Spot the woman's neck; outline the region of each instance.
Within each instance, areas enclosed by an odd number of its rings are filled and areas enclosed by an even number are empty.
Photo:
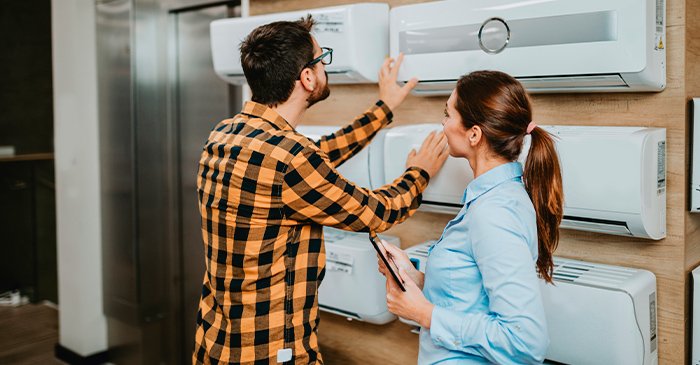
[[[511,162],[511,161],[499,156],[496,157],[492,156],[487,156],[487,154],[482,153],[469,160],[469,162],[474,174],[474,179],[475,179],[492,169],[498,166]]]

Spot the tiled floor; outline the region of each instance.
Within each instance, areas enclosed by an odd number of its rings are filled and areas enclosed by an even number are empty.
[[[64,365],[64,363],[54,358],[54,347],[58,340],[58,315],[57,310],[49,306],[40,304],[29,304],[18,307],[0,307],[0,364],[7,365],[32,365],[36,364],[59,365]]]

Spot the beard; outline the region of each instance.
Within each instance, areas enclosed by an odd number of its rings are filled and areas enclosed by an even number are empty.
[[[324,71],[326,78],[326,82],[323,87],[319,88],[313,92],[307,99],[307,104],[308,104],[307,108],[311,106],[320,101],[324,100],[328,98],[330,94],[330,90],[328,84],[328,74]]]

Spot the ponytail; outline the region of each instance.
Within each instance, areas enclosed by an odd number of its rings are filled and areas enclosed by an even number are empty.
[[[536,214],[538,242],[538,250],[537,269],[542,278],[547,282],[552,283],[553,263],[553,253],[559,242],[559,227],[563,214],[563,191],[560,165],[553,139],[546,131],[538,127],[534,127],[531,132],[531,141],[529,153],[525,164],[523,178],[526,190],[531,198]]]

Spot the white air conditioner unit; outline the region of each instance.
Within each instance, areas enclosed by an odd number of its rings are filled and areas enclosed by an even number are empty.
[[[541,281],[541,289],[550,340],[550,344],[546,358],[561,363],[583,365],[613,364],[620,365],[632,364],[651,365],[658,364],[658,352],[656,290],[656,280],[654,274],[646,270],[600,264],[555,257],[554,264],[553,285]]]
[[[442,95],[450,93],[461,76],[477,70],[499,70],[514,76],[531,92],[662,91],[666,83],[665,60],[665,0],[592,0],[580,1],[558,0],[535,1],[491,0],[439,1],[395,7],[390,11],[390,56],[395,57],[402,51],[405,55],[404,62],[399,72],[399,80],[404,82],[415,76],[421,81],[412,93],[419,95]]]
[[[700,267],[697,267],[691,271],[692,279],[692,329],[691,338],[692,342],[691,353],[691,365],[700,365]]]
[[[388,51],[388,26],[389,8],[387,4],[379,3],[359,3],[340,6],[238,18],[232,18],[213,21],[210,26],[214,70],[221,78],[230,83],[241,85],[246,83],[240,60],[240,43],[255,27],[277,21],[295,21],[311,13],[317,24],[312,32],[320,46],[333,48],[333,62],[326,67],[330,83],[377,83],[378,72]]]
[[[386,299],[385,278],[378,272],[377,255],[371,244],[367,233],[351,232],[325,227],[324,229],[326,256],[326,274],[320,287],[318,296],[319,308],[324,311],[374,324],[384,324],[394,320],[397,317],[387,310]],[[397,237],[382,235],[378,236],[387,243],[400,247],[400,242]]]
[[[666,233],[666,129],[635,127],[556,126],[540,126],[554,136],[561,164],[565,205],[561,228],[653,239],[665,238]],[[338,170],[345,177],[361,186],[376,189],[392,182],[405,171],[406,157],[411,149],[418,150],[429,132],[443,129],[440,124],[428,123],[393,127],[381,130],[367,148],[341,166]],[[429,186],[424,192],[420,210],[453,214],[457,213],[463,205],[462,200],[466,187],[473,179],[473,174],[467,160],[448,157],[445,165],[436,176],[431,178]],[[299,127],[299,131],[314,139],[342,127]],[[527,137],[519,160],[524,164],[529,148],[529,137]]]
[[[660,239],[666,236],[666,182],[665,159],[665,129],[632,127],[550,126],[541,126],[555,136],[562,169],[565,204],[564,215],[561,227],[595,232],[654,239]],[[405,171],[406,156],[411,149],[418,149],[429,132],[443,128],[438,124],[420,124],[395,127],[383,130],[370,145],[370,178],[374,189],[391,182]],[[424,194],[421,209],[454,214],[462,207],[462,200],[465,188],[474,177],[466,160],[449,157],[444,167],[431,181]],[[524,162],[529,146],[527,137],[520,160]]]
[[[634,127],[554,126],[544,126],[555,138],[561,164],[565,205],[561,227],[596,232],[661,240],[666,234],[666,129]],[[523,162],[529,149],[529,138],[520,157]]]
[[[692,135],[691,138],[691,146],[692,150],[691,161],[690,208],[690,212],[696,213],[700,212],[700,98],[693,98],[691,102],[692,115],[691,124]]]

